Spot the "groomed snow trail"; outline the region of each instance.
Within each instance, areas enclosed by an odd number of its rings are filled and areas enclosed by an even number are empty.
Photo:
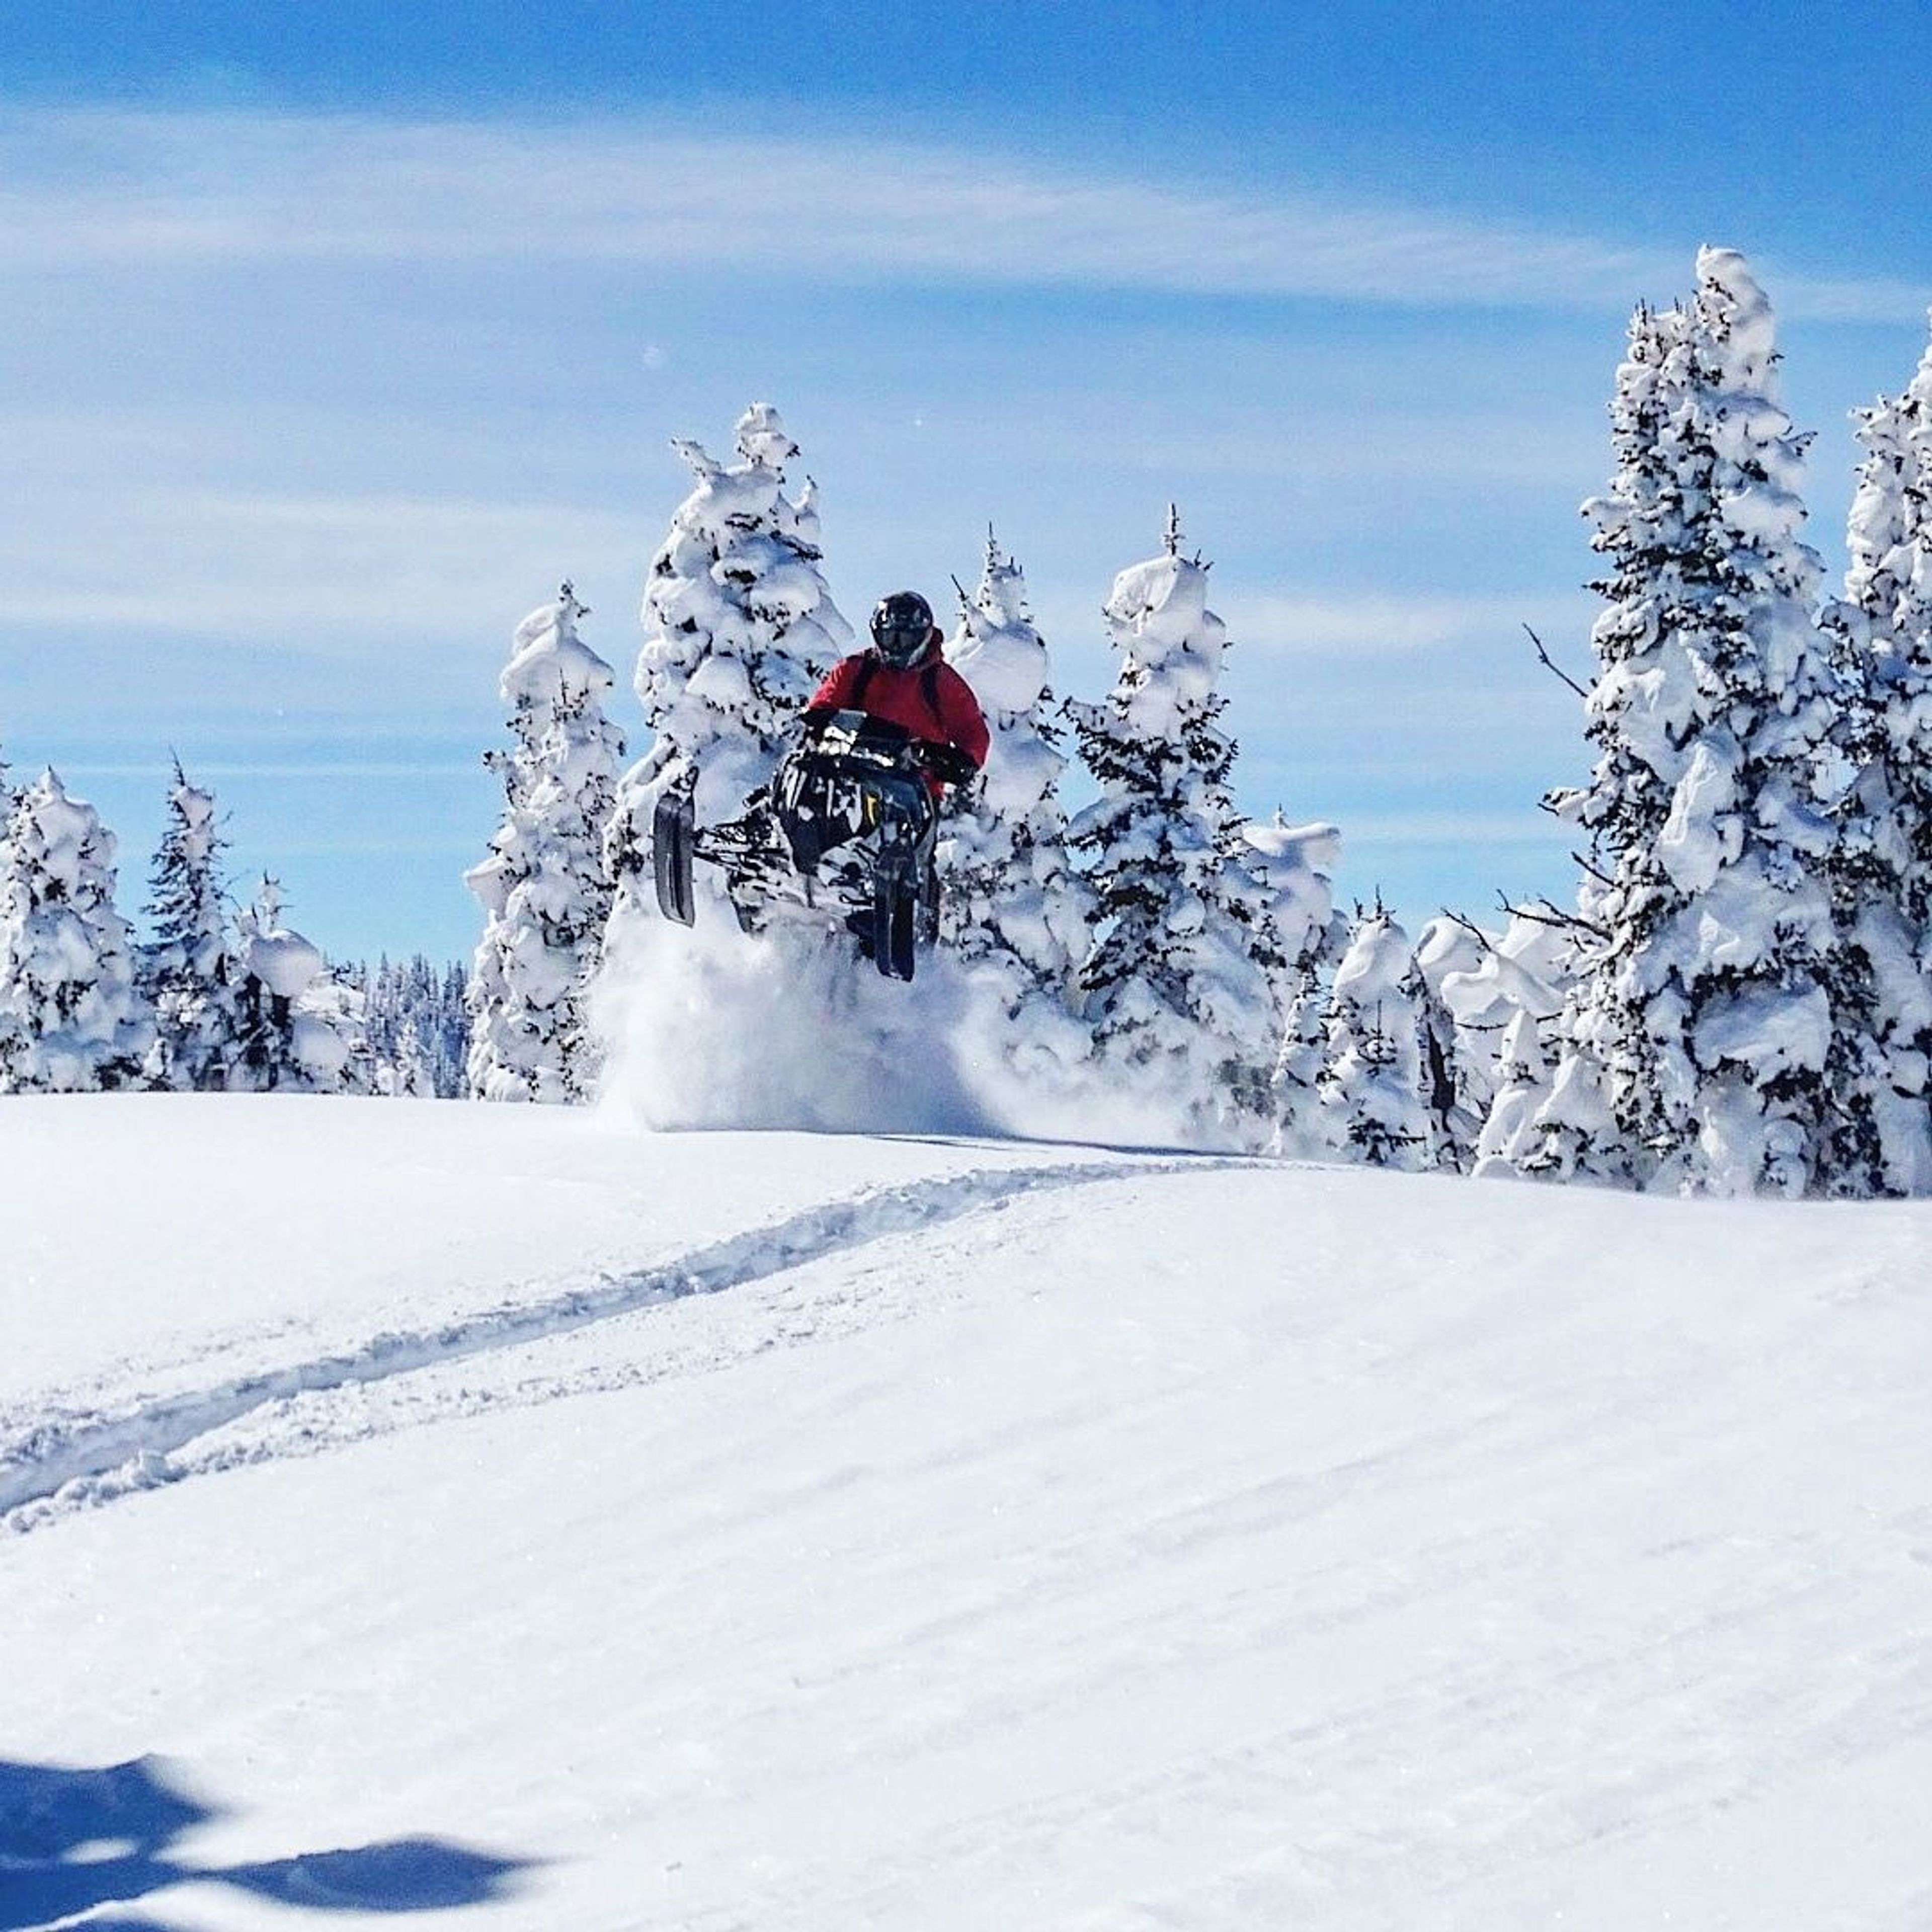
[[[428,1330],[380,1333],[358,1348],[116,1412],[54,1410],[22,1426],[0,1419],[0,1532],[26,1533],[83,1509],[240,1460],[263,1460],[258,1444],[244,1457],[220,1454],[192,1463],[178,1460],[194,1444],[278,1404],[358,1388],[536,1345],[693,1296],[718,1294],[878,1242],[999,1208],[1022,1196],[1106,1180],[1245,1164],[1200,1159],[1183,1161],[1123,1160],[1082,1166],[979,1169],[833,1200],[634,1272],[579,1285],[549,1287],[472,1318]],[[465,1414],[479,1405],[460,1388],[412,1412],[413,1421],[430,1420],[435,1409]],[[319,1446],[314,1418],[304,1420],[296,1447]],[[581,1382],[552,1385],[552,1396],[574,1392]],[[350,1440],[374,1432],[361,1426],[343,1432]]]

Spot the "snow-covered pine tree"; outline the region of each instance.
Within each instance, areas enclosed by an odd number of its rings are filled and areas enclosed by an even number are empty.
[[[6,1070],[24,1052],[26,1036],[20,1019],[9,1008],[4,997],[0,997],[0,1091],[5,1090]],[[17,797],[10,782],[10,769],[5,760],[4,746],[0,746],[0,851],[3,851]]]
[[[850,644],[852,632],[835,606],[821,572],[815,492],[809,481],[796,501],[785,492],[785,467],[799,453],[774,408],[759,403],[736,425],[737,463],[721,465],[694,441],[674,445],[698,478],[651,566],[641,610],[646,637],[634,681],[654,741],[622,780],[606,840],[606,866],[616,890],[614,917],[651,898],[650,837],[654,806],[668,788],[692,786],[700,823],[736,815],[746,794],[766,781],[818,677]]]
[[[1327,1022],[1327,1053],[1319,1084],[1326,1144],[1372,1166],[1417,1170],[1428,1164],[1431,1124],[1424,1095],[1421,1052],[1423,986],[1406,932],[1378,903],[1372,913],[1359,910],[1334,978]]]
[[[386,1094],[400,1090],[394,1070],[403,1021],[400,998],[407,970],[383,952],[373,969],[362,962],[344,970],[363,996],[365,1036],[375,1064],[376,1090]]]
[[[373,1089],[374,1071],[364,1033],[362,997],[357,990],[332,974],[320,948],[282,922],[280,886],[265,874],[253,904],[237,919],[240,1046],[229,1078],[232,1090],[364,1093]]]
[[[1508,1024],[1498,1064],[1494,1094],[1475,1147],[1472,1171],[1478,1178],[1508,1178],[1531,1171],[1528,1162],[1546,1150],[1546,1137],[1538,1124],[1538,1116],[1551,1098],[1550,1080],[1537,1022],[1531,1012],[1519,1010]]]
[[[452,962],[445,968],[440,986],[426,992],[418,1010],[430,1042],[436,1096],[454,1099],[465,1093],[470,1029],[467,970],[460,962]]]
[[[1864,1007],[1864,1039],[1840,1054],[1837,1078],[1856,1084],[1864,1104],[1849,1108],[1840,1128],[1840,1167],[1866,1177],[1868,1192],[1932,1193],[1932,350],[1928,350],[1906,390],[1854,413],[1864,452],[1847,530],[1850,561],[1843,600],[1830,607],[1827,620],[1855,694],[1843,743],[1858,772],[1846,806],[1838,871],[1838,913],[1850,963],[1840,1004]]]
[[[1206,605],[1208,565],[1181,556],[1178,518],[1171,512],[1164,554],[1120,573],[1105,609],[1119,663],[1113,692],[1099,704],[1069,704],[1082,757],[1102,793],[1069,827],[1068,846],[1086,858],[1096,937],[1078,978],[1097,1053],[1134,1089],[1178,1102],[1185,1130],[1258,1145],[1272,1126],[1270,1082],[1278,1051],[1273,976],[1282,964],[1256,926],[1252,878],[1241,866],[1243,825],[1228,788],[1235,745],[1217,728],[1226,704],[1215,688],[1228,641],[1225,625]]]
[[[1486,1094],[1471,1171],[1482,1175],[1522,1169],[1546,1152],[1537,1117],[1552,1095],[1549,1066],[1575,969],[1575,932],[1560,916],[1513,910],[1508,926],[1498,936],[1462,921],[1465,932],[1478,942],[1478,956],[1435,974],[1431,990],[1455,1029],[1459,1069],[1466,1070],[1465,1093]],[[1565,1141],[1563,1148],[1550,1149],[1552,1160],[1578,1152]]]
[[[1287,1156],[1314,1156],[1327,1151],[1326,1124],[1321,1111],[1320,1078],[1327,1057],[1327,1016],[1330,995],[1322,974],[1322,960],[1314,961],[1284,1014],[1282,1036],[1270,1084],[1276,1126],[1269,1142],[1269,1151]]]
[[[1271,821],[1244,826],[1237,877],[1246,877],[1254,929],[1263,935],[1263,956],[1276,963],[1269,969],[1278,1046],[1270,1079],[1270,1152],[1304,1155],[1324,1150],[1319,1118],[1318,1078],[1326,1051],[1327,970],[1346,938],[1348,922],[1334,908],[1332,880],[1341,856],[1340,830],[1328,822],[1290,826],[1278,811]]]
[[[238,1050],[241,1016],[237,994],[239,968],[230,937],[220,856],[223,848],[212,794],[189,784],[176,758],[168,798],[166,825],[157,851],[146,911],[154,937],[138,950],[139,982],[154,1012],[158,1052],[153,1072],[157,1083],[178,1091],[220,1090],[228,1085],[228,1069]]]
[[[464,1096],[467,1090],[466,1057],[469,1027],[466,1006],[467,975],[460,962],[440,969],[420,952],[404,962],[382,958],[373,974],[364,970],[357,976],[365,992],[365,1031],[376,1064],[376,1083],[380,1091],[448,1099]]]
[[[1474,1165],[1477,1144],[1496,1091],[1502,1040],[1492,1022],[1462,1017],[1447,997],[1449,982],[1479,974],[1493,942],[1468,920],[1446,915],[1432,919],[1422,927],[1414,952],[1420,989],[1422,1084],[1430,1124],[1430,1156],[1432,1165],[1450,1172],[1468,1172]]]
[[[18,1022],[0,1003],[0,1070],[4,1069],[14,1054],[20,1050],[21,1034]],[[12,815],[16,795],[10,782],[10,769],[5,758],[4,746],[0,746],[0,839],[4,838]]]
[[[1834,838],[1819,778],[1840,694],[1812,608],[1821,566],[1799,536],[1804,514],[1797,489],[1804,444],[1778,404],[1770,308],[1740,255],[1704,249],[1694,305],[1662,316],[1639,310],[1612,410],[1618,466],[1608,494],[1584,506],[1610,569],[1596,586],[1610,604],[1592,629],[1600,671],[1588,701],[1588,733],[1600,754],[1588,787],[1552,796],[1552,808],[1588,832],[1592,854],[1580,907],[1599,938],[1567,1028],[1566,1056],[1588,1058],[1594,1068],[1558,1068],[1552,1100],[1602,1084],[1621,1142],[1592,1156],[1644,1185],[1698,1191],[1798,1190],[1828,1180],[1833,927],[1825,874]]]
[[[504,784],[506,810],[488,859],[466,876],[487,913],[472,976],[469,1089],[485,1100],[566,1102],[584,1099],[594,1084],[596,1055],[584,1008],[611,904],[602,851],[624,746],[602,706],[614,681],[610,668],[578,638],[577,621],[587,613],[566,582],[555,602],[536,610],[518,626],[500,689],[515,743],[487,759]]]
[[[0,1091],[94,1091],[141,1085],[154,1042],[152,1016],[138,988],[128,926],[116,907],[116,840],[89,803],[70,796],[52,769],[15,797],[0,844]]]
[[[405,1012],[390,1054],[384,1064],[386,1091],[398,1096],[418,1098],[436,1097],[433,1057],[416,1012]]]
[[[937,860],[942,884],[941,934],[957,958],[998,979],[1012,1037],[1023,1048],[1040,1046],[1042,1028],[1063,1050],[1075,976],[1088,941],[1089,893],[1070,866],[1058,786],[1067,762],[1050,718],[1049,656],[1028,610],[1024,573],[989,533],[982,572],[975,593],[962,596],[961,618],[945,654],[976,693],[992,730],[992,746],[982,777],[943,823]]]

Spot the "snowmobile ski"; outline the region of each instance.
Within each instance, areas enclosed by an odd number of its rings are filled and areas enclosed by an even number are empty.
[[[673,794],[660,799],[653,812],[652,847],[654,881],[658,908],[664,917],[687,927],[694,925],[695,908],[692,859],[694,844],[694,824],[692,805],[688,795]]]

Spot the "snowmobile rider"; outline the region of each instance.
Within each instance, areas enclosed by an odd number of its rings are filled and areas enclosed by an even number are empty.
[[[872,615],[871,647],[843,659],[829,675],[802,714],[810,730],[840,710],[856,710],[904,728],[920,744],[928,784],[937,796],[946,784],[968,784],[985,763],[990,743],[988,728],[980,704],[966,681],[940,654],[942,637],[926,599],[915,591],[899,591],[881,598]]]

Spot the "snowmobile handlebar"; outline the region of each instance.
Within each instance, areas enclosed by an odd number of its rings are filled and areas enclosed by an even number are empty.
[[[962,786],[977,775],[978,766],[956,746],[915,737],[903,725],[859,711],[848,710],[807,716],[803,750],[843,760],[855,760],[880,768],[895,767],[927,773],[944,783]]]
[[[958,747],[923,740],[914,740],[910,753],[914,764],[945,784],[961,786],[970,783],[977,775],[980,766]]]

